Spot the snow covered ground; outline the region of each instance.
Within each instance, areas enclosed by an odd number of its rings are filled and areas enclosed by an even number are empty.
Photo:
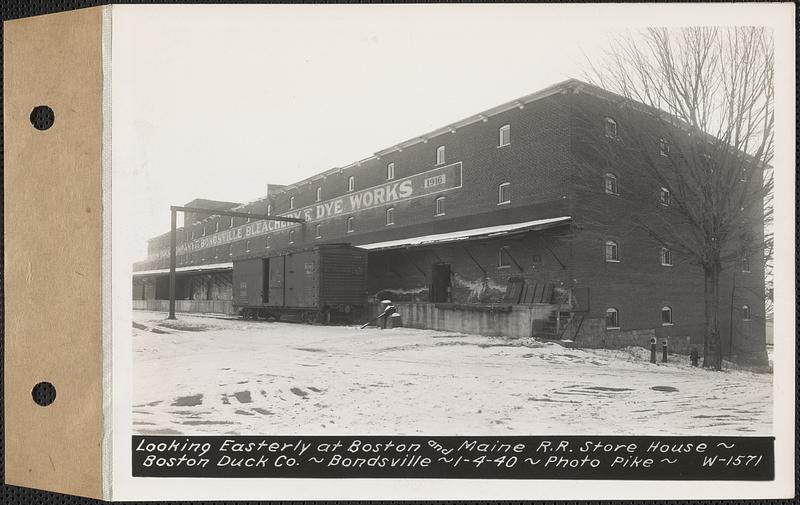
[[[404,328],[385,330],[232,320],[180,315],[178,321],[165,321],[163,313],[134,311],[134,386],[133,429],[140,434],[251,434],[354,435],[385,434],[408,435],[507,435],[568,434],[769,435],[772,431],[772,375],[739,370],[716,372],[691,367],[686,356],[672,356],[669,364],[649,364],[647,350],[635,347],[620,351],[568,349],[553,343],[530,339],[516,340]]]

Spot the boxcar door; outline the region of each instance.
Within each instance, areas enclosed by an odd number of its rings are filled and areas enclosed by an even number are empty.
[[[279,307],[284,306],[285,296],[284,297],[285,260],[285,256],[276,256],[269,259],[269,277],[268,281],[269,287],[268,305]]]
[[[257,306],[262,304],[262,292],[263,264],[260,258],[235,262],[233,270],[233,286],[234,304],[240,306]]]

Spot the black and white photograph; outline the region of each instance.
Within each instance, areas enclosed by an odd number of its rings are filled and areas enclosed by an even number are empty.
[[[114,291],[131,329],[115,328],[114,350],[127,346],[130,375],[123,380],[132,401],[120,407],[136,453],[164,441],[262,437],[485,437],[459,444],[459,450],[501,451],[507,437],[761,437],[772,445],[780,403],[794,398],[775,362],[794,352],[793,311],[775,290],[794,271],[776,256],[776,244],[793,238],[793,213],[779,213],[778,193],[794,185],[793,130],[786,130],[786,75],[794,77],[793,64],[776,58],[776,26],[789,11],[754,12],[722,4],[708,11],[677,4],[675,11],[606,5],[252,6],[115,7],[113,14],[112,123]],[[364,469],[381,463],[361,455],[368,441],[356,438],[347,451],[319,465]],[[754,452],[733,480],[772,480]],[[447,447],[432,438],[426,443],[449,464]],[[685,468],[677,479],[713,479]],[[399,441],[374,447],[397,456]],[[590,465],[564,455],[563,468]],[[695,451],[698,440],[688,444],[661,451]],[[148,455],[145,473],[164,462]],[[415,466],[413,443],[407,457],[399,465]],[[541,465],[562,465],[542,455]],[[652,465],[675,463],[666,456]]]

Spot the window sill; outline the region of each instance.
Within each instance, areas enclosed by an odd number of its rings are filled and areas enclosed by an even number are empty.
[[[501,148],[510,146],[510,143],[508,143],[506,144],[498,145],[497,148],[499,149]]]
[[[615,196],[620,196],[620,193],[618,192],[614,192],[606,190],[605,193],[605,194]]]
[[[618,263],[622,262],[620,260],[606,259],[605,262],[608,263]]]
[[[661,263],[661,266],[664,267],[672,267],[675,265],[671,264],[667,264]]]
[[[664,327],[674,326],[674,323],[661,323],[661,326]]]
[[[385,227],[386,226],[392,226],[396,223],[386,223]]]
[[[502,266],[497,266],[497,269],[508,269],[512,266],[510,265],[500,265]]]
[[[444,213],[439,213],[434,215],[436,216],[434,217],[439,217],[447,215]]]
[[[618,327],[607,327],[604,329],[609,330],[619,330],[622,328]]]
[[[507,205],[511,203],[510,199],[509,201],[500,202],[496,205],[500,206],[503,205]]]

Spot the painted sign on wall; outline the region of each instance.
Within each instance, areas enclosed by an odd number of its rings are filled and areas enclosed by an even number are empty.
[[[329,219],[354,214],[375,208],[461,188],[462,184],[462,162],[457,162],[397,180],[388,181],[382,184],[351,193],[278,215],[284,217],[304,218],[307,223],[322,222]],[[303,224],[278,221],[259,220],[191,240],[177,245],[177,254],[184,254],[269,234],[274,232],[302,226]],[[169,256],[168,250],[163,250],[156,257]]]

